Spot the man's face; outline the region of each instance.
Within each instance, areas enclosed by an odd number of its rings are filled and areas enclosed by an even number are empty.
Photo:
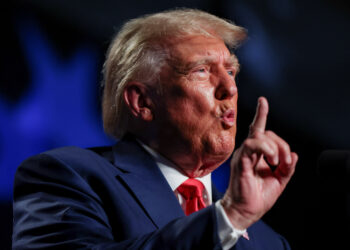
[[[237,92],[235,77],[238,67],[238,63],[235,57],[231,55],[222,40],[203,36],[191,36],[170,43],[170,59],[167,66],[162,69],[160,76],[160,82],[163,91],[155,105],[155,120],[158,124],[158,145],[154,145],[158,151],[178,165],[187,175],[192,177],[205,175],[215,169],[230,156],[233,151],[235,143],[237,108]]]

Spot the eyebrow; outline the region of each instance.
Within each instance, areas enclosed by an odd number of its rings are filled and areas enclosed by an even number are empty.
[[[184,64],[179,66],[178,60],[171,60],[169,61],[169,65],[177,72],[181,74],[187,74],[190,70],[199,65],[208,65],[214,63],[217,59],[214,57],[207,57],[202,59],[190,62]],[[240,68],[237,57],[233,54],[232,53],[230,57],[225,59],[224,66],[227,67],[232,67],[232,66],[236,68],[236,72],[238,73]]]

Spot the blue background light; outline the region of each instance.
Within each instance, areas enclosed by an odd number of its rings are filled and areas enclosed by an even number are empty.
[[[257,98],[262,95],[268,98],[270,105],[268,128],[275,131],[289,142],[293,150],[298,153],[300,159],[296,173],[287,189],[274,207],[264,218],[277,231],[286,236],[294,249],[318,248],[307,239],[322,237],[324,232],[310,232],[310,228],[321,228],[320,222],[323,215],[322,204],[324,197],[320,193],[316,170],[317,157],[325,148],[350,149],[350,97],[349,76],[348,69],[350,54],[349,45],[350,9],[348,1],[342,0],[333,1],[329,0],[308,1],[296,0],[235,0],[201,0],[185,1],[156,0],[152,2],[132,0],[125,2],[104,0],[100,1],[89,0],[81,1],[55,0],[49,1],[26,0],[14,1],[3,7],[1,18],[2,32],[0,51],[0,219],[0,239],[3,249],[10,249],[12,218],[11,209],[13,180],[16,169],[21,162],[30,156],[57,147],[71,145],[86,147],[109,145],[115,143],[103,133],[100,108],[100,93],[101,70],[107,48],[112,36],[126,20],[145,14],[176,7],[183,6],[202,9],[232,20],[248,29],[248,41],[236,52],[242,66],[237,80],[239,92],[238,130],[236,143],[238,147],[247,134],[249,125],[253,117]],[[214,182],[221,192],[225,191],[229,177],[229,163],[225,162],[213,175]]]

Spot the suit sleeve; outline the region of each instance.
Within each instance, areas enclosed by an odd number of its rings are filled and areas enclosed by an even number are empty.
[[[13,249],[221,249],[216,227],[215,207],[211,206],[189,216],[174,220],[158,230],[130,239],[116,240],[114,228],[112,228],[103,203],[86,179],[83,173],[79,173],[65,162],[50,155],[42,154],[27,160],[18,168],[15,179],[13,213],[14,218],[13,237]]]

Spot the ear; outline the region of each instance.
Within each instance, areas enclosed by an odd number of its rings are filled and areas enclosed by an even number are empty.
[[[152,121],[153,119],[152,105],[152,101],[148,93],[146,85],[140,82],[129,82],[124,90],[124,94],[123,92],[125,102],[129,109],[132,115],[145,121]]]

